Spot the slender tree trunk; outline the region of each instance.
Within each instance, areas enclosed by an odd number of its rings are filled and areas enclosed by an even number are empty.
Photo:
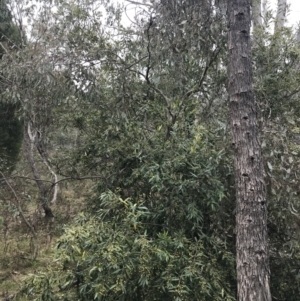
[[[254,26],[262,26],[263,24],[262,11],[261,0],[253,0],[252,7],[252,17]]]
[[[47,168],[49,172],[53,177],[54,179],[54,183],[57,183],[58,181],[58,177],[57,175],[51,167],[49,163],[48,157],[42,142],[41,138],[37,137],[36,136],[35,143],[36,149],[37,149],[39,154],[42,159],[44,164]],[[55,205],[57,201],[58,191],[59,189],[58,184],[54,184],[53,187],[53,192],[52,199],[49,203]]]
[[[287,0],[278,0],[277,7],[277,12],[275,26],[275,30],[281,29],[285,24],[286,20],[287,8]]]
[[[300,30],[299,28],[296,34],[296,38],[299,44],[300,44]]]
[[[32,133],[31,131],[29,122],[25,122],[24,131],[24,136],[25,146],[29,163],[36,182],[39,192],[39,202],[42,207],[44,211],[45,215],[46,218],[50,218],[54,216],[52,211],[48,204],[47,197],[47,190],[42,180],[34,159],[34,143],[35,137]]]
[[[263,23],[265,22],[265,18],[268,10],[268,0],[262,0],[262,9]]]
[[[267,231],[267,218],[266,195],[261,149],[259,139],[255,104],[252,81],[252,65],[250,35],[251,18],[250,13],[250,0],[228,0],[228,21],[229,25],[228,42],[228,86],[230,101],[231,127],[233,139],[236,197],[236,226],[237,236],[236,241],[238,301],[271,301],[269,282],[269,265]]]

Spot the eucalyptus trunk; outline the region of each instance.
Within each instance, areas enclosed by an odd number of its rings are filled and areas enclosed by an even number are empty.
[[[271,301],[269,281],[270,276],[267,231],[267,218],[266,191],[264,181],[264,173],[257,121],[252,79],[251,36],[250,28],[251,24],[250,5],[250,0],[228,0],[228,22],[229,26],[228,41],[228,84],[231,128],[233,139],[236,198],[236,252],[238,301]]]
[[[43,182],[35,160],[34,157],[34,150],[35,138],[36,140],[35,134],[33,134],[30,127],[30,123],[26,120],[24,128],[24,135],[25,147],[29,164],[31,169],[34,176],[35,181],[37,185],[39,193],[39,203],[43,209],[45,214],[45,218],[50,218],[54,217],[53,213],[51,209],[48,204],[47,197],[47,189]]]
[[[286,16],[288,7],[287,4],[287,0],[278,0],[277,7],[277,12],[275,26],[275,30],[278,30],[284,27],[286,20]]]
[[[252,7],[252,17],[254,25],[255,26],[261,26],[263,25],[262,10],[262,5],[261,0],[253,0]]]

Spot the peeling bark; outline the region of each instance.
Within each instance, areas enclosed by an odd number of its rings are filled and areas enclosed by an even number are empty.
[[[36,147],[42,159],[44,164],[47,168],[49,172],[50,172],[54,179],[53,192],[52,198],[50,202],[50,204],[56,204],[59,187],[57,183],[58,181],[58,177],[56,173],[54,172],[49,163],[48,157],[42,143],[41,138],[42,137],[36,137],[35,142]]]
[[[270,277],[267,232],[267,217],[266,194],[264,179],[264,173],[257,121],[252,79],[251,37],[250,30],[251,23],[250,8],[250,0],[228,0],[228,21],[229,25],[228,42],[228,88],[230,99],[229,103],[230,111],[230,119],[233,142],[236,195],[236,254],[238,297],[238,301],[271,301],[269,282]]]
[[[42,207],[44,211],[45,215],[46,218],[50,218],[54,216],[51,209],[48,204],[47,197],[47,189],[42,180],[34,158],[34,154],[35,138],[36,133],[32,133],[29,122],[26,122],[24,128],[25,133],[24,138],[26,151],[28,160],[38,188],[39,192],[39,202]]]

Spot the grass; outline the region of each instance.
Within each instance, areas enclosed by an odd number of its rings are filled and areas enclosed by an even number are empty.
[[[8,178],[8,181],[0,181],[0,301],[10,295],[14,295],[21,289],[24,282],[28,275],[44,271],[52,264],[55,256],[55,245],[57,240],[63,232],[64,226],[69,224],[78,213],[85,209],[85,199],[91,195],[91,188],[94,184],[91,180],[71,182],[65,181],[60,183],[58,198],[56,204],[51,207],[55,216],[52,220],[47,220],[43,217],[43,213],[37,205],[38,194],[37,185],[32,179],[31,169],[26,160],[19,160],[15,170],[14,174],[22,177]],[[49,176],[49,172],[42,162],[37,161],[38,166],[43,179],[52,180]],[[21,207],[25,217],[36,233],[36,240],[33,235],[29,228],[21,217],[19,209]],[[23,149],[22,158],[26,157]],[[45,185],[51,186],[49,183],[45,182]],[[26,299],[17,299],[21,301]]]
[[[16,294],[21,288],[29,274],[35,274],[48,268],[53,262],[55,255],[55,245],[57,240],[63,232],[64,226],[71,222],[74,216],[84,208],[84,198],[78,196],[80,191],[88,191],[88,183],[76,183],[76,189],[73,185],[69,185],[61,190],[59,200],[55,207],[53,205],[54,218],[50,220],[46,220],[36,208],[36,204],[33,200],[24,203],[22,207],[27,219],[34,226],[37,237],[35,240],[29,229],[19,215],[15,215],[13,204],[8,201],[7,197],[0,201],[0,300]],[[28,299],[22,298],[18,298],[19,301],[23,301]]]
[[[1,239],[0,248],[0,263],[1,267],[0,274],[0,296],[5,297],[14,294],[20,289],[27,275],[31,273],[36,273],[42,270],[50,264],[54,256],[55,250],[54,246],[56,239],[60,233],[56,232],[57,236],[50,235],[49,232],[42,229],[37,232],[37,240],[33,239],[31,235],[22,229],[17,230],[15,229],[9,233],[9,239]]]

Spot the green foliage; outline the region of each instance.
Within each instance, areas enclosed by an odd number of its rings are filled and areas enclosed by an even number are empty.
[[[300,51],[298,43],[291,28],[284,27],[273,34],[266,30],[260,28],[256,29],[256,37],[253,46],[253,58],[255,63],[254,74],[256,93],[256,97],[260,108],[260,112],[266,117],[276,118],[292,110],[298,117],[300,108],[296,99],[299,92],[299,87],[298,83],[300,79],[299,64]]]
[[[4,101],[2,96],[1,98],[0,103],[0,171],[5,172],[3,173],[9,172],[13,169],[18,157],[22,141],[22,121],[15,116],[18,108],[17,104],[11,104]],[[21,41],[21,37],[17,27],[13,24],[11,13],[8,8],[5,0],[0,0],[0,40],[1,44],[0,51],[0,58],[1,60],[4,54],[12,49],[16,50],[20,45]],[[1,81],[0,85],[1,91],[8,87],[5,81]]]
[[[142,80],[128,74],[126,79],[131,81],[124,86],[121,76],[116,78],[114,88],[110,87],[110,73],[101,80],[102,89],[79,95],[77,99],[84,99],[76,104],[70,119],[80,130],[83,143],[79,143],[72,162],[57,162],[61,168],[76,175],[83,170],[90,169],[91,174],[97,174],[99,179],[95,188],[96,197],[89,199],[91,217],[81,217],[66,233],[58,244],[58,262],[61,270],[34,277],[27,283],[24,292],[29,299],[64,300],[113,300],[122,298],[126,300],[200,300],[233,300],[234,288],[233,223],[230,217],[234,205],[226,196],[224,179],[230,172],[230,163],[224,155],[222,129],[215,127],[213,131],[196,120],[196,100],[190,99],[184,111],[174,102],[172,109],[177,116],[175,122],[170,121],[161,95],[154,94]],[[117,97],[122,88],[127,96],[124,100]],[[186,122],[187,115],[190,121]]]
[[[234,233],[235,194],[231,164],[230,140],[227,128],[225,50],[225,24],[222,16],[207,9],[203,1],[167,1],[148,10],[142,5],[130,29],[120,25],[120,8],[114,8],[106,1],[107,14],[100,18],[101,12],[90,4],[75,0],[57,2],[57,11],[52,16],[47,6],[33,26],[33,42],[14,56],[4,58],[12,64],[13,72],[3,65],[3,71],[15,88],[6,92],[6,97],[12,96],[21,101],[23,112],[28,112],[44,136],[43,142],[51,144],[54,155],[52,163],[61,175],[73,179],[94,178],[94,190],[82,192],[87,196],[87,209],[65,232],[58,242],[57,260],[48,270],[28,278],[23,293],[31,300],[235,300]],[[298,85],[299,79],[299,49],[289,29],[283,29],[274,34],[256,28],[253,50],[256,95],[259,104],[264,156],[267,170],[272,288],[273,299],[297,301],[299,297],[299,221],[297,216],[299,195],[298,189],[299,143]],[[66,133],[71,133],[66,147],[60,142]],[[76,144],[71,142],[76,133]]]
[[[23,292],[32,300],[130,300],[235,300],[231,295],[228,279],[234,268],[234,261],[231,253],[227,251],[226,244],[218,238],[213,239],[203,234],[197,238],[189,239],[184,235],[184,221],[172,234],[168,231],[163,229],[154,234],[148,234],[147,230],[152,229],[151,220],[155,221],[155,215],[142,202],[135,204],[129,199],[124,200],[112,192],[101,194],[102,209],[93,217],[80,216],[72,227],[68,228],[58,243],[58,263],[62,270],[31,278],[29,285],[30,289]],[[109,217],[112,213],[116,213],[114,218]]]
[[[22,128],[22,121],[18,119],[15,115],[16,107],[15,105],[7,104],[0,103],[0,164],[0,170],[5,173],[12,170],[16,162],[17,162],[22,140],[23,133]]]
[[[7,5],[7,1],[5,0],[1,0],[0,3],[0,40],[1,44],[0,51],[0,59],[7,52],[8,52],[12,49],[16,50],[20,47],[21,43],[21,36],[20,32],[18,28],[12,21],[12,15]]]
[[[300,69],[299,62],[300,52],[299,45],[290,28],[282,28],[274,34],[261,29],[257,29],[253,50],[253,55],[256,69],[254,69],[256,94],[260,111],[264,158],[267,173],[266,177],[268,193],[268,208],[269,212],[268,223],[270,243],[271,289],[274,299],[284,300],[288,294],[290,301],[298,300],[300,284],[299,271],[300,267],[299,230],[300,221],[299,210],[299,191],[298,187],[299,167],[299,139],[298,135],[299,121],[299,91]]]

